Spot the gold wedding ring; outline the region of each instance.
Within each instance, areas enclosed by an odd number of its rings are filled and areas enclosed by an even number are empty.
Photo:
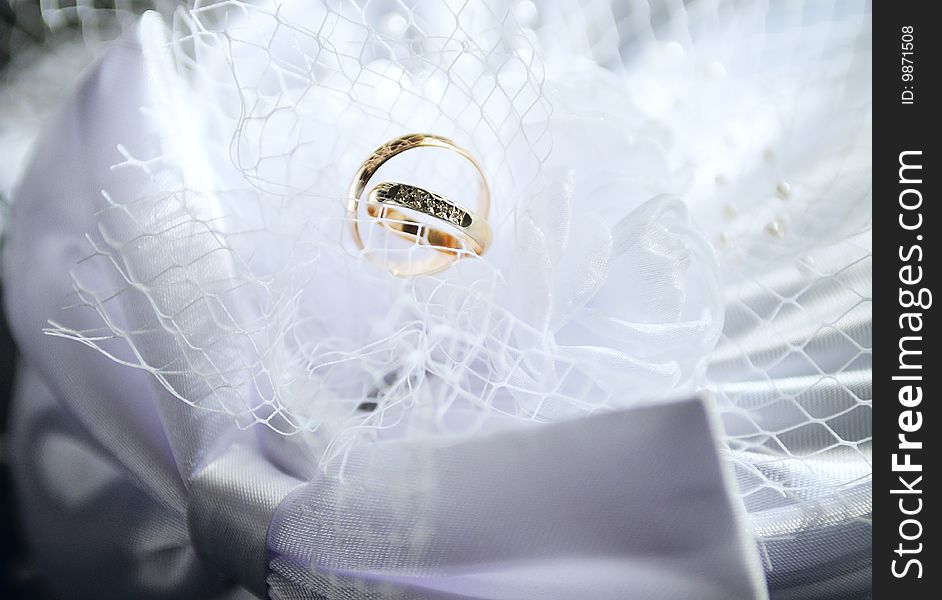
[[[439,248],[456,250],[469,249],[480,256],[490,244],[492,235],[489,225],[475,214],[440,195],[408,184],[385,182],[375,186],[368,196],[367,209],[371,216],[387,220],[390,228],[411,236],[424,238],[431,245]],[[428,217],[446,223],[455,231],[457,235],[424,224],[422,220]]]
[[[403,277],[434,273],[442,270],[463,256],[465,250],[481,255],[492,241],[491,229],[486,219],[490,208],[490,193],[482,167],[468,152],[447,138],[430,134],[411,134],[393,140],[376,149],[359,168],[349,189],[347,212],[354,241],[360,249],[366,249],[360,229],[359,206],[363,201],[370,217],[380,220],[384,226],[406,238],[415,240],[429,247],[430,255],[420,260],[382,261],[394,275]],[[442,195],[410,184],[391,182],[378,183],[370,192],[366,200],[362,200],[363,194],[378,169],[393,157],[406,151],[421,147],[431,147],[451,150],[471,162],[478,174],[479,181],[478,204],[475,211],[461,206]]]

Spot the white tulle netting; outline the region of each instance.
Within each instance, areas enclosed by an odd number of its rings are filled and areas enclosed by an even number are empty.
[[[659,395],[692,383],[720,331],[721,312],[713,251],[690,224],[682,202],[659,194],[678,190],[665,154],[653,140],[635,141],[626,123],[613,129],[613,117],[554,114],[536,33],[519,25],[520,7],[467,3],[386,12],[328,3],[318,9],[222,4],[178,14],[175,38],[169,43],[177,61],[162,76],[186,75],[198,95],[190,98],[171,84],[152,118],[169,120],[159,127],[183,129],[173,155],[132,156],[113,167],[145,182],[122,196],[107,189],[91,257],[74,271],[77,309],[98,312],[102,328],[74,330],[64,321],[50,330],[118,357],[131,347],[133,365],[152,372],[161,385],[185,402],[232,414],[243,427],[262,422],[285,434],[331,427],[341,436],[399,427],[435,432],[472,431],[494,411],[537,421],[577,415],[617,403]],[[397,279],[372,264],[366,254],[418,260],[428,249],[399,244],[379,226],[361,226],[369,249],[359,253],[346,238],[345,189],[360,162],[383,141],[409,131],[433,131],[460,141],[482,159],[495,200],[491,221],[497,239],[486,260],[467,259],[435,278]],[[472,206],[474,186],[462,161],[421,150],[380,171],[375,180],[415,180],[432,189],[449,189],[454,200]],[[578,105],[582,89],[612,75],[596,66],[595,78],[575,86],[566,73],[553,92]],[[215,107],[208,116],[188,103],[197,97]],[[586,65],[568,66],[573,77],[586,78]],[[152,308],[129,315],[125,307],[144,305]],[[116,275],[104,286],[100,273],[110,270]],[[625,281],[631,281],[636,293],[626,296]]]
[[[864,1],[751,2],[330,0],[322,2],[200,2],[175,10],[162,6],[170,33],[151,58],[161,94],[144,116],[168,137],[151,155],[122,150],[126,185],[101,191],[106,203],[88,237],[88,258],[73,270],[75,295],[48,333],[82,343],[153,376],[157,386],[189,404],[230,415],[242,428],[260,424],[326,448],[321,464],[341,459],[352,446],[379,436],[474,434],[498,415],[538,422],[565,419],[638,401],[706,390],[717,400],[741,494],[762,544],[770,579],[787,588],[793,574],[776,568],[836,531],[861,543],[869,536],[871,367],[870,4]],[[347,235],[346,189],[359,164],[380,143],[412,131],[450,136],[483,162],[492,190],[495,243],[482,259],[470,255],[436,276],[407,279],[394,278],[374,259],[418,260],[434,250],[404,242],[376,224],[364,224],[367,250],[359,251]],[[373,180],[409,180],[474,206],[474,173],[458,157],[424,150],[403,154]],[[852,543],[827,566],[831,578],[856,569]],[[68,8],[49,5],[41,14],[53,21]]]

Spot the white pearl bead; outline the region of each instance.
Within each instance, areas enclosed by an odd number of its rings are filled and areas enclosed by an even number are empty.
[[[777,220],[773,220],[768,223],[765,227],[765,232],[769,235],[776,238],[783,238],[785,233],[785,229],[784,225],[781,221]]]
[[[522,27],[527,27],[533,24],[537,17],[538,13],[538,9],[535,3],[530,0],[524,0],[517,3],[513,10],[514,16],[518,23]]]
[[[722,79],[726,74],[725,66],[720,62],[714,61],[707,64],[705,69],[707,77],[711,79]]]
[[[383,31],[392,36],[399,37],[405,34],[409,26],[408,22],[404,16],[395,12],[390,12],[383,17],[382,24]]]

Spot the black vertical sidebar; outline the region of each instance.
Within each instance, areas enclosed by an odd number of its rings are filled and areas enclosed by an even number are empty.
[[[942,262],[937,237],[942,236],[942,217],[934,205],[940,202],[937,112],[942,106],[934,80],[939,70],[939,24],[930,16],[934,3],[907,0],[873,3],[873,188],[874,230],[873,367],[874,371],[873,444],[873,568],[874,598],[922,599],[939,597],[942,589],[942,568],[929,558],[939,555],[935,513],[941,509],[939,496],[927,490],[942,483],[938,457],[942,448],[942,412],[935,408],[942,378],[942,364],[937,347],[942,342],[935,324],[940,318],[933,301],[942,302],[942,290],[935,285],[942,279]]]

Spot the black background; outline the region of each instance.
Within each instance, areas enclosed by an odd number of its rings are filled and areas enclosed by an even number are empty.
[[[874,5],[873,50],[874,149],[873,153],[874,207],[874,347],[874,450],[873,459],[874,495],[873,564],[874,598],[922,599],[939,597],[939,568],[933,562],[934,513],[942,509],[928,487],[939,484],[940,473],[929,457],[939,452],[936,443],[941,415],[934,407],[940,374],[935,347],[942,342],[934,323],[936,308],[924,311],[923,350],[924,377],[922,411],[924,420],[920,435],[908,436],[922,441],[926,450],[913,456],[925,464],[922,481],[924,508],[919,516],[924,526],[924,579],[895,579],[890,570],[900,538],[897,530],[901,520],[896,497],[890,494],[898,479],[891,469],[891,460],[897,444],[899,405],[896,398],[898,387],[891,381],[898,360],[899,316],[903,311],[898,304],[899,245],[909,247],[917,233],[922,233],[924,279],[922,284],[934,290],[936,302],[942,302],[942,289],[936,285],[942,270],[936,237],[942,236],[938,213],[933,206],[938,202],[939,157],[937,135],[939,96],[933,79],[938,76],[940,26],[930,15],[936,4],[912,0],[905,2],[879,2]],[[899,154],[906,150],[922,150],[923,176],[923,226],[920,232],[908,232],[898,227],[900,186],[898,182]],[[902,26],[914,26],[914,83],[901,82],[901,44]],[[914,105],[901,105],[900,96],[904,85],[914,85],[916,97]]]
[[[19,528],[13,491],[8,444],[11,393],[14,382],[15,348],[10,335],[5,312],[0,309],[0,600],[10,600],[44,597],[27,567],[25,549]],[[43,44],[49,36],[41,18],[40,2],[31,0],[0,0],[0,86],[6,85],[5,70],[9,62],[15,59],[18,52],[31,50]],[[8,200],[0,194],[0,209],[5,211]],[[1,153],[0,160],[7,160]]]
[[[18,525],[13,492],[7,440],[11,391],[14,380],[15,349],[7,326],[5,313],[0,310],[0,570],[0,599],[33,598],[41,597],[40,592],[31,585],[33,581],[25,562],[25,551]]]

